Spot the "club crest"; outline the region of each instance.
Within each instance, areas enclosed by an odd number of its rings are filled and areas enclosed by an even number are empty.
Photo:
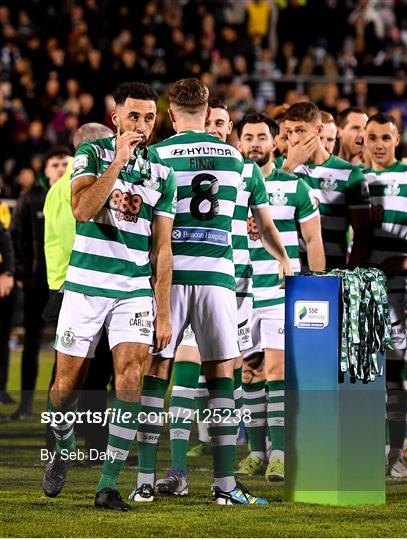
[[[399,185],[397,181],[393,181],[385,188],[384,192],[386,196],[395,196],[399,195],[400,191],[400,189]]]
[[[334,191],[337,187],[337,182],[335,178],[331,175],[330,174],[327,178],[323,178],[320,183],[320,189],[326,192]]]
[[[244,191],[246,187],[247,184],[246,183],[243,178],[240,178],[240,183],[238,185],[238,191]]]
[[[144,178],[143,185],[144,186],[150,189],[155,190],[159,187],[159,183],[158,179],[151,176],[149,177]]]
[[[74,345],[76,341],[76,337],[74,332],[70,329],[64,332],[61,338],[61,344],[66,348],[70,348]]]
[[[288,200],[287,196],[286,195],[281,189],[277,189],[277,190],[271,193],[269,197],[270,204],[277,206],[282,206],[287,204]]]

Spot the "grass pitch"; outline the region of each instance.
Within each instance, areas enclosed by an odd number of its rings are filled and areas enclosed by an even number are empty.
[[[407,482],[389,481],[387,485],[387,505],[380,506],[335,507],[285,502],[283,486],[271,485],[258,476],[245,482],[255,494],[268,498],[271,504],[267,507],[221,507],[210,504],[211,459],[206,457],[189,461],[190,496],[181,498],[157,496],[152,504],[133,504],[133,510],[127,514],[96,510],[92,507],[95,488],[100,474],[100,466],[79,465],[70,470],[66,488],[56,499],[49,499],[43,495],[41,484],[43,465],[40,461],[40,452],[44,439],[44,427],[37,416],[28,421],[0,424],[0,536],[7,537],[262,537],[405,537],[407,532]],[[45,389],[48,383],[52,359],[51,353],[42,353],[37,398],[35,405],[35,413],[45,410]],[[119,488],[124,499],[134,487],[136,468],[129,465],[122,472]],[[14,353],[12,357],[9,387],[13,396],[18,399],[20,355]],[[168,462],[168,432],[165,431],[160,446],[158,460],[158,475],[166,473]],[[3,414],[12,412],[16,406],[0,406]],[[239,457],[245,454],[245,450],[239,447]],[[194,436],[191,445],[196,442]]]

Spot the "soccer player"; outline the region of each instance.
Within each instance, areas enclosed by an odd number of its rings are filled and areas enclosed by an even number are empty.
[[[333,154],[335,146],[336,141],[337,129],[334,118],[331,114],[325,111],[321,111],[321,116],[323,127],[322,133],[320,138],[323,146],[329,154]]]
[[[392,477],[407,477],[407,472],[403,457],[403,445],[406,427],[407,408],[406,403],[406,374],[407,352],[406,319],[407,293],[407,165],[396,160],[395,152],[400,140],[396,120],[391,115],[379,113],[369,118],[366,128],[365,140],[372,167],[365,171],[372,202],[373,234],[372,250],[370,254],[370,263],[382,269],[388,277],[388,284],[393,350],[386,353],[387,405],[387,420],[390,442],[390,449],[387,462],[387,474]]]
[[[43,313],[43,317],[47,323],[56,325],[63,298],[63,287],[75,238],[76,221],[72,213],[71,198],[71,177],[74,159],[70,157],[68,165],[63,175],[52,186],[47,193],[44,206],[44,246],[49,294],[49,298]],[[85,381],[79,404],[79,410],[103,411],[106,409],[107,385],[110,380],[113,370],[111,353],[107,341],[104,331],[95,350],[95,357],[89,361],[89,368]],[[82,428],[87,450],[95,449],[103,452],[107,444],[108,432],[108,426],[103,426],[90,422],[85,422],[77,427]],[[98,123],[86,123],[79,128],[72,139],[75,150],[84,142],[115,135],[110,128]],[[47,423],[46,445],[49,450],[54,450],[55,441],[51,426]],[[56,370],[57,351],[55,351],[55,360],[50,385],[52,387]]]
[[[330,155],[323,145],[320,138],[323,128],[320,111],[314,103],[305,102],[292,105],[286,113],[285,125],[289,141],[289,152],[281,170],[293,172],[306,181],[318,201],[321,217],[322,235],[328,269],[344,268],[346,264],[347,240],[346,236],[349,226],[353,227],[354,234],[353,244],[348,265],[352,267],[366,265],[370,235],[370,207],[369,194],[366,180],[360,168],[334,155]],[[301,162],[301,150],[313,145],[313,149],[308,158]],[[305,250],[302,244],[302,261],[305,267]]]
[[[186,457],[198,457],[203,454],[211,454],[210,445],[210,438],[208,432],[208,422],[202,421],[208,410],[208,399],[209,395],[207,389],[204,368],[201,362],[196,340],[190,325],[184,332],[183,339],[176,352],[175,362],[191,362],[200,365],[200,373],[195,398],[195,406],[198,413],[198,428],[199,444],[187,452],[189,438],[187,432],[174,429],[170,430],[172,464],[170,474],[163,479],[156,482],[156,491],[170,493],[187,493],[186,478]],[[228,135],[232,132],[233,125],[225,106],[220,99],[214,98],[209,100],[209,106],[210,114],[205,123],[206,132],[226,142]],[[187,363],[175,367],[175,375],[179,369],[184,370]],[[135,500],[144,500],[139,494],[135,494]],[[184,423],[184,426],[192,427],[192,423]],[[181,439],[182,434],[188,437]],[[223,115],[221,111],[226,111]]]
[[[119,85],[114,92],[115,107],[112,117],[118,135],[82,144],[76,153],[72,178],[72,210],[77,221],[76,236],[64,286],[64,296],[57,327],[56,346],[58,357],[55,381],[50,391],[49,412],[75,413],[79,391],[83,384],[88,365],[87,358],[92,358],[103,327],[105,325],[113,356],[116,396],[113,402],[106,456],[94,503],[96,507],[127,511],[131,506],[123,501],[115,485],[137,431],[142,369],[153,341],[153,322],[155,326],[154,344],[158,351],[165,348],[171,340],[170,291],[172,259],[171,236],[176,197],[175,179],[172,170],[162,162],[154,149],[145,150],[145,145],[155,124],[157,94],[153,88],[143,83],[130,82]],[[55,454],[45,468],[43,479],[44,493],[51,497],[57,496],[64,486],[69,462],[66,458],[67,453],[75,450],[72,415],[62,423],[54,422],[53,430],[57,441]],[[153,278],[157,314],[154,319],[153,291],[149,282]]]
[[[363,166],[364,160],[364,143],[365,129],[368,118],[367,114],[361,109],[357,107],[350,107],[339,113],[336,118],[337,132],[337,136],[339,144],[339,148],[335,153],[342,159],[356,166]]]
[[[213,502],[221,505],[242,504],[267,504],[265,500],[254,497],[234,479],[236,439],[234,387],[234,365],[240,354],[238,346],[238,327],[231,229],[239,186],[243,187],[243,157],[234,147],[204,132],[208,109],[208,88],[196,79],[184,79],[175,83],[169,90],[169,113],[176,135],[154,146],[160,156],[176,171],[178,193],[177,212],[172,235],[174,259],[171,304],[172,310],[173,336],[170,346],[153,361],[143,386],[143,397],[147,406],[154,404],[157,414],[162,411],[174,356],[185,328],[191,323],[205,370],[211,413],[209,431],[211,437],[214,469]],[[199,375],[199,366],[195,373],[191,370],[183,375],[182,384],[175,382],[172,405],[170,411],[177,415],[176,421],[190,417],[194,407],[194,397]],[[149,460],[140,453],[143,448],[139,446],[139,473],[136,486],[142,490],[144,484],[154,486],[155,450],[151,447]],[[157,442],[162,426],[149,424],[145,428],[145,440]],[[189,399],[184,398],[189,388]]]
[[[291,275],[290,263],[281,241],[280,236],[272,220],[263,178],[260,170],[256,164],[246,161],[243,171],[243,180],[239,187],[232,225],[232,242],[235,270],[238,324],[239,348],[241,352],[252,346],[250,326],[253,296],[252,291],[252,269],[249,256],[247,230],[247,221],[249,206],[257,225],[264,243],[268,250],[281,261],[279,269],[281,276]],[[172,461],[172,469],[167,477],[156,482],[157,491],[168,493],[179,493],[179,488],[185,483],[186,469],[186,447],[188,442],[185,423],[176,427],[170,430]],[[210,112],[205,124],[206,132],[225,142],[232,129],[232,124],[225,103],[218,99],[213,99],[209,101]],[[240,410],[242,403],[242,359],[241,354],[234,364],[234,389],[235,409]],[[182,380],[182,370],[186,364],[177,362],[182,359],[177,355],[174,373]],[[202,395],[206,387],[201,374],[198,390]],[[184,337],[183,343],[189,343]],[[202,425],[199,429],[203,432]],[[198,422],[205,425],[205,422]]]
[[[253,267],[253,290],[254,298],[252,324],[253,347],[243,355],[253,369],[258,369],[264,356],[268,396],[268,402],[266,406],[265,381],[247,382],[243,384],[244,396],[244,407],[252,411],[253,421],[247,425],[251,448],[251,452],[242,465],[238,472],[251,475],[263,473],[266,462],[265,434],[267,421],[269,438],[273,444],[266,473],[268,480],[282,480],[284,476],[284,290],[281,286],[282,281],[277,262],[264,248],[255,223],[250,218],[248,225],[250,257]],[[272,217],[280,233],[290,259],[293,271],[298,274],[300,270],[298,237],[297,228],[300,229],[307,246],[308,265],[314,270],[322,270],[326,267],[322,242],[319,212],[308,186],[296,176],[275,169],[272,158],[278,125],[264,114],[254,113],[245,115],[238,125],[239,148],[245,158],[255,161],[260,167],[265,180]]]

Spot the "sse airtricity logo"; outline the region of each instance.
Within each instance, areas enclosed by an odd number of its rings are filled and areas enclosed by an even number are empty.
[[[302,320],[307,314],[307,310],[305,306],[299,311],[299,319]]]
[[[294,326],[298,328],[317,329],[321,329],[326,328],[329,324],[329,301],[306,301],[300,300],[295,302],[294,307]]]

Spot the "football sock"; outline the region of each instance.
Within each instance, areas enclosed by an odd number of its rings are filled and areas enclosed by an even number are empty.
[[[141,399],[140,419],[141,419],[137,435],[138,447],[138,468],[137,487],[141,487],[143,483],[149,484],[154,487],[155,481],[156,456],[158,443],[163,426],[163,421],[162,414],[164,410],[164,401],[169,385],[169,381],[160,378],[144,375]],[[151,413],[148,420],[147,415]]]
[[[252,456],[265,460],[266,458],[266,443],[267,421],[267,406],[265,381],[253,383],[243,383],[243,411],[247,410],[250,414],[245,416],[245,423]],[[250,421],[246,420],[249,415]]]
[[[102,473],[97,488],[97,492],[105,488],[114,488],[120,473],[123,468],[132,444],[136,436],[138,423],[138,415],[140,408],[140,403],[128,402],[115,398],[112,405],[112,411],[109,426],[109,433],[106,458],[104,462]],[[124,413],[127,413],[125,422],[123,418]]]
[[[76,450],[76,443],[74,429],[75,420],[74,418],[78,408],[78,402],[76,401],[72,404],[61,409],[57,409],[53,404],[49,396],[48,405],[48,412],[53,413],[60,413],[64,415],[70,412],[72,413],[72,420],[58,422],[52,421],[51,427],[55,437],[55,450],[59,456],[62,450],[66,450],[69,452]]]
[[[234,391],[235,409],[241,413],[236,420],[235,431],[236,429],[236,440],[237,438],[239,429],[239,425],[243,406],[243,401],[242,380],[242,368],[234,369]]]
[[[202,365],[191,362],[181,361],[174,364],[173,386],[170,401],[170,442],[172,465],[172,469],[177,469],[186,474],[186,466],[188,445],[191,431],[193,425],[195,409],[195,397],[201,366]]]
[[[272,451],[277,450],[284,451],[284,419],[285,415],[284,394],[284,380],[279,380],[277,381],[267,381],[268,392],[267,415],[268,434],[272,444]]]
[[[198,412],[198,429],[199,441],[205,443],[209,443],[210,441],[208,430],[208,417],[209,413],[208,400],[209,393],[206,384],[206,378],[204,374],[204,369],[202,364],[195,399],[195,408]]]
[[[211,411],[211,419],[209,427],[209,434],[211,438],[214,473],[214,485],[225,491],[229,492],[235,488],[236,484],[234,476],[234,469],[236,450],[236,429],[234,424],[235,416],[234,412],[235,406],[235,402],[233,398],[234,388],[234,381],[230,378],[217,378],[207,381],[207,385],[209,393],[209,407]]]

